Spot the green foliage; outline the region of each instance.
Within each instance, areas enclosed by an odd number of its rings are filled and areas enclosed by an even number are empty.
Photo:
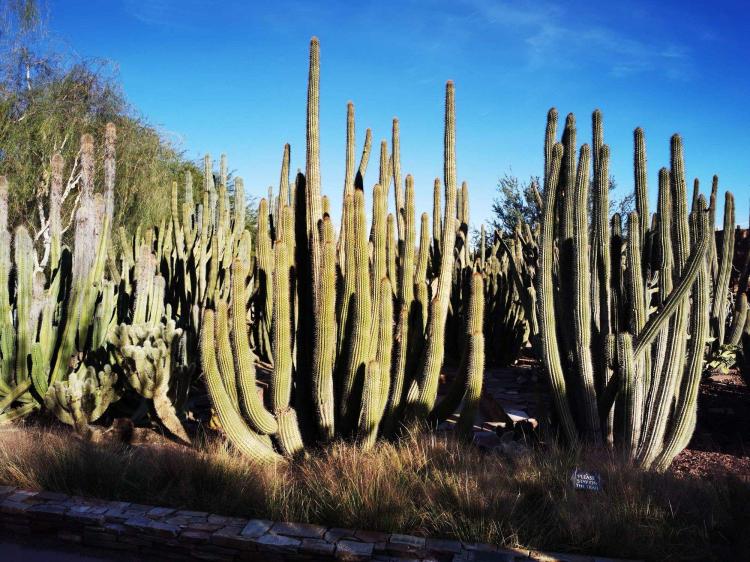
[[[538,223],[541,217],[541,210],[534,192],[539,187],[539,177],[531,177],[528,182],[523,182],[510,173],[506,173],[503,177],[499,179],[497,187],[498,195],[493,201],[492,206],[493,217],[490,224],[494,230],[498,230],[503,233],[512,233],[519,222],[531,225]]]
[[[81,186],[81,167],[78,141],[85,132],[103,139],[106,123],[111,122],[117,126],[117,153],[118,167],[114,187],[117,209],[113,222],[132,231],[140,224],[157,224],[168,216],[169,185],[173,177],[189,169],[200,182],[201,173],[172,143],[135,113],[128,105],[116,81],[106,65],[96,61],[75,61],[65,52],[50,52],[41,37],[46,35],[35,1],[16,1],[8,8],[1,19],[0,68],[0,174],[12,178],[8,204],[8,220],[11,227],[22,224],[36,237],[45,228],[47,217],[36,204],[49,195],[52,177],[51,158],[59,153],[64,161],[62,215],[63,242],[69,240],[73,230],[67,227],[73,218],[76,196]],[[104,183],[103,154],[95,158],[95,185]]]

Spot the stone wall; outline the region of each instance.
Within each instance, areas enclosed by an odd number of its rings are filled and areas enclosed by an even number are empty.
[[[413,561],[460,562],[512,562],[529,561],[606,562],[603,558],[545,554],[521,550],[507,550],[484,544],[469,544],[454,540],[428,539],[407,535],[333,528],[311,524],[285,523],[223,516],[201,512],[84,498],[53,492],[35,492],[0,485],[0,532],[6,536],[31,535],[35,537],[48,537],[69,543],[117,551],[138,559],[254,560],[272,562],[327,560],[401,562]]]

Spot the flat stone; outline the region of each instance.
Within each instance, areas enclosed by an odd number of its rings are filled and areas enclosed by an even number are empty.
[[[127,510],[142,513],[146,513],[155,507],[150,505],[140,504],[132,504],[134,503],[126,504],[120,507],[127,507]]]
[[[89,511],[75,511],[73,507],[67,512],[66,518],[71,521],[85,525],[90,525],[90,526],[102,524],[105,520],[104,515],[93,513]]]
[[[301,552],[314,554],[324,556],[333,556],[336,546],[322,539],[312,538],[307,538],[302,541],[300,549]]]
[[[266,533],[254,539],[257,544],[262,545],[263,546],[258,549],[263,550],[266,548],[273,551],[290,552],[296,552],[301,544],[301,540],[281,535]]]
[[[155,518],[161,518],[171,514],[175,512],[175,509],[171,508],[163,507],[154,507],[146,513],[148,517]]]
[[[148,529],[151,535],[152,534],[163,537],[177,537],[180,533],[180,527],[178,526],[156,521],[151,521]]]
[[[27,501],[35,497],[38,493],[33,491],[21,490],[17,490],[9,495],[5,500],[12,501],[21,503]]]
[[[133,518],[145,517],[148,510],[136,509],[131,509],[129,508],[121,512],[123,517],[128,518],[126,519]],[[119,508],[113,508],[116,510]]]
[[[67,509],[66,507],[60,505],[42,504],[30,506],[26,512],[35,514],[35,516],[41,519],[57,519],[62,517],[66,513]]]
[[[184,541],[190,543],[208,543],[211,537],[211,533],[203,531],[187,530],[180,533],[180,541]]]
[[[211,523],[201,522],[199,523],[189,523],[186,527],[186,529],[194,531],[206,532],[210,533],[218,530],[225,526],[217,523]]]
[[[463,549],[461,542],[456,540],[438,539],[428,539],[426,541],[425,546],[428,551],[444,553],[446,552],[455,553],[461,553]]]
[[[326,532],[326,528],[318,525],[299,523],[290,523],[283,522],[274,524],[269,531],[275,534],[295,537],[308,538],[322,538]]]
[[[412,548],[419,549],[425,549],[426,539],[422,537],[418,537],[409,535],[397,534],[391,534],[389,541],[391,544],[395,544],[408,546]]]
[[[133,504],[129,502],[123,501],[107,501],[102,503],[102,505],[105,505],[110,508],[126,509]],[[84,501],[86,501],[86,498],[80,498]]]
[[[340,560],[353,561],[366,560],[372,557],[373,551],[373,544],[347,540],[340,540],[336,546],[335,557]]]
[[[132,517],[126,514],[123,510],[119,508],[114,507],[107,509],[104,513],[104,515],[107,520],[114,521],[118,521],[122,522]]]
[[[240,533],[243,537],[254,538],[260,537],[270,529],[274,522],[270,521],[257,519],[253,519],[248,521]]]
[[[245,537],[241,535],[242,527],[236,526],[227,526],[211,534],[210,542],[216,545],[244,550],[256,550],[257,546],[254,537]]]
[[[517,409],[506,409],[506,413],[510,418],[513,422],[517,422],[521,421],[526,420],[530,417],[528,413],[523,410]]]
[[[138,517],[133,517],[126,520],[124,522],[125,527],[132,529],[139,532],[147,532],[153,522],[152,520],[142,516]]]
[[[186,516],[174,516],[167,518],[164,522],[175,525],[187,525],[194,522],[193,518]]]
[[[24,513],[33,506],[33,504],[23,503],[25,502],[12,501],[9,497],[0,503],[0,512],[8,514],[20,514]]]

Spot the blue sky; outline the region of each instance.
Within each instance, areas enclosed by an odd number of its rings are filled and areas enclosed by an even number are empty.
[[[448,78],[456,82],[458,171],[470,184],[472,224],[488,219],[498,177],[509,171],[523,178],[540,173],[545,115],[551,105],[561,113],[575,112],[579,125],[579,142],[590,141],[590,112],[598,106],[604,113],[605,139],[612,149],[611,170],[619,185],[618,196],[632,189],[632,130],[641,125],[646,131],[652,201],[659,167],[668,165],[669,137],[674,131],[683,134],[688,178],[699,177],[705,192],[714,173],[720,174],[720,187],[736,194],[738,222],[747,226],[750,194],[750,80],[747,3],[735,2],[687,3],[683,1],[623,2],[610,6],[580,2],[470,0],[407,2],[329,2],[319,6],[304,2],[268,2],[172,0],[49,1],[49,30],[81,56],[112,60],[130,103],[191,155],[227,153],[231,167],[255,195],[262,196],[270,183],[277,186],[283,143],[292,144],[292,168],[303,167],[308,40],[316,34],[321,40],[321,137],[323,189],[338,210],[343,181],[346,102],[352,99],[356,109],[358,153],[367,127],[372,127],[374,140],[390,139],[391,118],[400,117],[403,169],[415,176],[418,210],[430,210],[432,178],[442,175],[443,85]],[[377,154],[366,179],[369,187],[377,178]]]

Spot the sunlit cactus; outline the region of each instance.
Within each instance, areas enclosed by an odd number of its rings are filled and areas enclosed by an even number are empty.
[[[249,348],[243,304],[246,300],[246,273],[236,259],[232,269],[232,318],[227,318],[226,304],[219,300],[205,310],[201,337],[202,361],[214,407],[230,441],[252,458],[263,461],[298,455],[312,446],[339,437],[355,439],[363,448],[372,447],[379,437],[395,435],[409,419],[432,420],[444,354],[445,328],[454,267],[453,257],[458,227],[456,197],[454,88],[449,82],[446,91],[445,177],[446,197],[444,208],[438,191],[435,205],[445,209],[445,217],[436,223],[441,231],[432,237],[440,247],[430,248],[429,218],[424,214],[417,254],[413,178],[409,175],[401,187],[398,122],[394,121],[392,154],[385,142],[381,147],[379,183],[373,189],[372,223],[368,224],[365,208],[364,178],[371,139],[368,133],[358,172],[354,172],[354,105],[347,106],[346,164],[341,228],[338,239],[320,188],[318,107],[319,45],[315,38],[311,44],[309,84],[306,175],[298,174],[291,199],[294,205],[293,214],[284,196],[278,198],[277,224],[266,218],[268,204],[261,202],[256,240],[257,258],[254,273],[266,280],[254,279],[256,352],[267,350],[272,366],[268,390],[263,400],[257,397],[252,353]],[[484,356],[481,276],[475,277],[467,320],[473,328],[465,344],[471,347],[462,433],[472,428],[481,384]],[[390,182],[394,182],[397,217],[386,212]],[[468,220],[468,187],[464,187],[463,223]],[[262,325],[270,336],[270,345],[263,343]],[[429,261],[439,255],[447,257],[429,267]],[[459,409],[461,399],[451,409]]]
[[[87,367],[81,364],[77,370],[71,373],[66,380],[55,382],[49,389],[44,398],[45,406],[62,422],[73,426],[79,434],[87,438],[91,438],[93,434],[90,424],[100,418],[112,402],[116,401],[119,397],[116,389],[117,375],[112,372],[110,365],[105,365],[103,370],[97,373],[94,367]]]
[[[664,471],[688,442],[695,424],[698,387],[708,333],[708,254],[711,235],[704,197],[697,197],[693,211],[688,214],[681,138],[672,136],[670,170],[661,170],[656,230],[643,228],[650,223],[635,212],[628,217],[627,236],[617,213],[608,221],[607,166],[609,151],[601,137],[601,113],[594,114],[594,144],[600,146],[594,168],[593,204],[588,211],[590,148],[584,144],[575,160],[575,120],[569,115],[562,143],[555,144],[549,154],[549,167],[545,182],[539,270],[537,286],[541,357],[549,375],[561,433],[567,441],[614,446],[637,465]],[[635,132],[636,205],[645,213],[645,141],[641,129]],[[621,430],[615,431],[615,419],[623,420]],[[656,239],[653,247],[645,244],[643,238]],[[654,288],[652,278],[659,278]],[[590,224],[592,240],[588,241]]]

